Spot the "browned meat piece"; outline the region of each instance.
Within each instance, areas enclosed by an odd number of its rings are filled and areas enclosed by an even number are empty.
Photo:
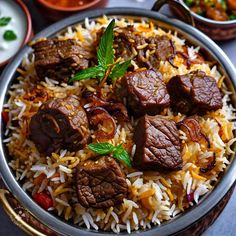
[[[202,114],[208,111],[215,110],[222,108],[222,97],[220,91],[214,78],[207,76],[204,72],[200,71],[194,71],[192,73],[180,76],[179,75],[175,76],[168,82],[167,87],[169,93],[171,98],[171,105],[174,110],[182,113],[189,114],[193,114],[197,113]]]
[[[96,161],[90,160],[86,161],[83,165],[78,168],[76,177],[78,198],[80,204],[87,208],[89,207],[98,208],[106,208],[120,204],[127,195],[128,187],[126,182],[125,177],[121,169],[114,159],[110,157],[102,157]]]
[[[140,71],[129,73],[123,78],[121,84],[121,88],[117,90],[121,97],[126,96],[127,98],[127,104],[134,114],[134,115],[139,116],[146,113],[152,115],[158,114],[162,110],[169,105],[170,101],[169,95],[167,91],[166,87],[162,80],[162,76],[160,72],[152,70],[146,70],[144,71]]]
[[[151,37],[147,39],[147,43],[149,44],[150,50],[155,49],[155,53],[151,55],[148,61],[147,59],[147,65],[148,63],[149,67],[154,67],[154,68],[159,66],[160,61],[169,61],[173,66],[173,60],[176,54],[176,50],[173,41],[171,40],[166,36],[154,36],[156,37]]]
[[[86,114],[82,107],[80,106],[79,102],[75,96],[70,96],[63,99],[53,99],[48,101],[41,106],[39,110],[32,118],[29,125],[30,134],[30,138],[35,144],[39,152],[43,154],[49,155],[53,152],[61,148],[65,148],[71,150],[77,150],[83,148],[87,143],[89,137],[89,133],[88,122]]]
[[[61,81],[67,81],[71,75],[73,71],[76,71],[80,69],[86,69],[89,65],[89,60],[95,56],[91,51],[86,50],[79,45],[78,41],[71,39],[65,40],[49,39],[46,40],[37,42],[33,46],[34,51],[35,55],[35,67],[37,74],[40,79],[44,79],[46,77],[52,78]]]
[[[113,46],[115,50],[115,54],[117,58],[121,57],[127,60],[133,57],[134,57],[134,52],[131,48],[135,48],[139,45],[141,45],[145,43],[145,39],[144,38],[139,36],[140,35],[134,35],[133,33],[135,30],[133,26],[128,26],[128,27],[120,29],[119,30],[119,31],[115,33],[114,41],[114,45]],[[141,68],[143,64],[144,66],[144,62],[140,61],[140,64],[137,60],[136,62],[140,65]],[[135,58],[134,60],[137,59],[139,58]]]
[[[152,116],[144,115],[139,121],[135,130],[134,137],[134,141],[136,145],[136,151],[134,156],[133,163],[139,170],[156,170],[160,171],[165,170],[177,170],[182,168],[182,158],[180,152],[180,143],[178,131],[175,122],[167,119],[161,116]]]
[[[166,36],[158,36],[146,38],[138,34],[135,34],[135,29],[131,26],[125,28],[119,29],[119,31],[115,33],[114,46],[117,58],[121,57],[125,59],[133,58],[133,59],[139,67],[158,68],[161,61],[168,61],[173,65],[173,59],[176,53],[175,51],[175,47],[172,41]],[[154,50],[154,53],[150,54],[148,58],[146,57],[147,53],[147,50],[152,51]],[[144,48],[141,47],[146,44]],[[138,54],[136,56],[135,50]]]

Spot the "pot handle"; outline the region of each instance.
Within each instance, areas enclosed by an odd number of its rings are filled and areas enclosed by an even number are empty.
[[[12,221],[14,223],[20,228],[28,234],[32,236],[48,236],[45,234],[40,232],[36,229],[34,228],[25,221],[24,221],[20,215],[16,213],[12,206],[10,204],[8,198],[12,196],[11,195],[10,192],[4,189],[0,189],[0,203],[3,207],[5,211]]]
[[[154,4],[152,8],[153,11],[158,11],[166,4],[167,4],[173,7],[176,11],[180,12],[180,15],[182,15],[184,19],[184,21],[194,27],[195,27],[195,23],[190,11],[185,5],[180,2],[182,1],[176,0],[157,0]]]

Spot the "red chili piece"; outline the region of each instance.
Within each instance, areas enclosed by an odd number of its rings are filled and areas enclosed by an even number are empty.
[[[2,114],[2,118],[5,125],[8,123],[9,119],[8,112],[3,111]]]
[[[34,201],[40,205],[43,209],[47,210],[52,207],[53,207],[53,201],[49,195],[43,192],[39,192],[41,193],[37,193],[33,195],[33,197]]]

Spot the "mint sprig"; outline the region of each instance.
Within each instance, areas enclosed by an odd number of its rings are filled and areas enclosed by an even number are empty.
[[[116,146],[114,151],[113,152],[113,157],[122,162],[126,165],[126,166],[131,167],[131,161],[129,155],[126,150],[122,147],[121,143],[120,145]]]
[[[131,60],[129,60],[122,63],[118,64],[117,64],[114,66],[109,76],[109,78],[111,78],[113,82],[116,78],[122,77],[124,75],[128,68],[131,63]]]
[[[103,78],[104,74],[104,69],[102,67],[98,66],[94,67],[87,68],[78,72],[72,79],[74,80],[72,81],[79,80],[83,80],[91,78]]]
[[[230,20],[236,20],[236,15],[231,15],[229,16]]]
[[[97,154],[102,155],[110,154],[112,157],[120,161],[124,164],[129,167],[131,167],[131,160],[129,155],[127,151],[123,148],[122,144],[115,146],[109,143],[92,143],[88,145],[89,148]]]
[[[114,35],[113,31],[115,24],[115,20],[113,19],[110,23],[106,29],[106,30],[101,38],[97,54],[98,60],[98,64],[106,70],[108,67],[110,65],[114,63],[114,54],[113,47]]]
[[[112,144],[108,143],[92,143],[88,145],[89,148],[96,153],[100,155],[103,155],[112,153],[114,150],[114,146]]]
[[[84,80],[94,78],[98,78],[101,82],[102,85],[108,77],[109,78],[113,81],[117,78],[123,76],[127,70],[131,62],[131,60],[129,60],[125,62],[120,64],[116,64],[114,61],[114,53],[113,46],[114,36],[114,32],[115,20],[113,19],[109,24],[101,38],[98,49],[97,54],[98,61],[98,65],[94,67],[88,68],[80,71],[73,77],[69,80],[69,83],[76,81]]]
[[[0,27],[3,27],[8,25],[11,20],[11,17],[1,17],[0,20]]]
[[[221,0],[219,1],[225,11],[227,9],[227,5],[226,0]]]

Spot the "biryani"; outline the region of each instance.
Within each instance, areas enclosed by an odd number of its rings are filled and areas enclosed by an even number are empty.
[[[9,100],[4,106],[6,124],[5,143],[12,159],[9,163],[22,187],[40,206],[65,220],[85,228],[118,233],[122,231],[130,232],[141,229],[147,229],[172,219],[200,201],[202,196],[213,190],[220,175],[230,162],[230,158],[234,153],[231,148],[236,139],[233,134],[235,114],[235,110],[229,101],[231,93],[224,82],[224,77],[213,63],[206,60],[200,52],[200,47],[193,47],[175,32],[163,30],[150,20],[137,21],[133,19],[116,18],[112,21],[109,17],[104,16],[95,20],[86,19],[85,22],[69,27],[52,39],[41,39],[33,43],[33,52],[25,57],[18,71],[19,76],[9,91]]]

